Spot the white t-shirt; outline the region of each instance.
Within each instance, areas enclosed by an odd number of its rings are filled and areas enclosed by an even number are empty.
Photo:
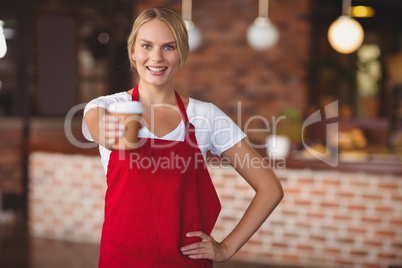
[[[189,103],[186,110],[189,121],[194,125],[197,143],[205,159],[207,151],[220,156],[222,153],[236,144],[246,136],[242,130],[228,116],[212,103],[203,102],[189,97]],[[121,92],[115,94],[99,97],[89,102],[84,109],[84,118],[87,111],[96,107],[101,107],[106,109],[113,103],[132,101],[132,96],[126,92]],[[162,137],[155,136],[147,127],[143,126],[139,131],[139,137],[177,141],[184,141],[185,133],[185,127],[182,120],[181,123],[171,132]],[[102,164],[106,173],[111,151],[100,145],[99,148]],[[84,119],[82,129],[84,137],[90,141],[93,141]]]

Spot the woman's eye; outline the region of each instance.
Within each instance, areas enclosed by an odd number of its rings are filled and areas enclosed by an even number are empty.
[[[166,46],[165,49],[168,50],[172,50],[175,48],[172,46]]]
[[[150,45],[143,45],[142,47],[146,49],[150,49],[151,48]]]

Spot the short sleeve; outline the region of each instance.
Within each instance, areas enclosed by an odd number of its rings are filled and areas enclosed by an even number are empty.
[[[213,113],[212,124],[212,128],[210,148],[211,153],[215,155],[221,155],[225,151],[232,147],[242,140],[242,139],[246,137],[245,133],[243,132],[233,120],[217,107],[212,104]]]

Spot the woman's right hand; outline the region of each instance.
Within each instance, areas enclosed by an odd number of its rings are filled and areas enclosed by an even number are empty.
[[[119,138],[124,136],[125,132],[125,125],[121,123],[118,117],[107,113],[99,119],[99,129],[100,127],[99,136],[100,142],[104,144],[103,146],[104,146],[109,149],[114,145],[117,143],[118,139]]]
[[[98,107],[90,110],[86,113],[85,117],[85,121],[88,127],[90,133],[95,142],[109,149],[117,142],[117,139],[124,136],[125,129],[125,125],[121,123],[118,117],[109,114],[106,109]]]

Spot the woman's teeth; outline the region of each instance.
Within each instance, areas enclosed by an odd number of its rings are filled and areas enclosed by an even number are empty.
[[[163,71],[167,69],[167,67],[157,68],[151,67],[147,67],[148,70],[155,72],[159,72]]]

